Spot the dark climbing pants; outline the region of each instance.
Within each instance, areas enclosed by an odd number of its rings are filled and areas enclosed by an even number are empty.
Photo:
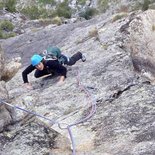
[[[70,66],[71,66],[75,64],[76,62],[82,58],[82,53],[80,52],[78,52],[75,54],[63,63]]]

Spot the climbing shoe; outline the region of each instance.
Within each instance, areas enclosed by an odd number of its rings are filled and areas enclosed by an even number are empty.
[[[82,59],[81,57],[82,62],[85,62],[86,60],[86,58],[84,54],[82,54]]]

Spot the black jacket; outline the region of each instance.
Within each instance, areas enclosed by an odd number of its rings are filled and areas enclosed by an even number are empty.
[[[63,66],[60,64],[59,63],[57,60],[48,60],[47,62],[47,60],[43,62],[44,66],[44,69],[48,69],[52,71],[53,72],[57,73],[61,76],[65,76],[66,78],[67,69]],[[32,72],[32,71],[36,69],[34,66],[30,65],[22,72],[22,76],[24,83],[28,83],[28,74]]]

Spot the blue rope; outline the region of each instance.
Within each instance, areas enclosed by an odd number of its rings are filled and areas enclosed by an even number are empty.
[[[24,109],[18,106],[10,104],[1,99],[0,98],[0,103],[3,103],[14,108],[21,110],[27,113],[32,114],[39,117],[47,120],[53,123],[54,124],[59,124],[59,123],[48,118],[35,112],[27,110],[28,109]]]

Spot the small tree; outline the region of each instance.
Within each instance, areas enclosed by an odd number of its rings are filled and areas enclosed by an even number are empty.
[[[7,20],[5,20],[1,22],[0,25],[0,29],[8,32],[13,30],[14,29],[14,25],[9,21]]]
[[[29,6],[27,7],[22,9],[21,12],[27,16],[31,19],[33,20],[34,19],[38,19],[40,15],[40,14],[39,10],[37,6],[30,6],[32,7]]]
[[[148,10],[150,2],[149,0],[144,0],[144,2],[142,6],[142,9],[143,11]]]
[[[91,19],[93,15],[94,15],[98,12],[97,11],[95,8],[91,8],[89,7],[87,8],[86,9],[86,10],[80,13],[79,12],[79,16],[85,18],[87,20]]]
[[[16,12],[16,0],[6,0],[5,5],[6,10],[8,10],[10,12]]]
[[[71,13],[72,15],[71,10],[71,9],[68,5],[67,1],[65,1],[59,4],[58,5],[56,11],[58,16],[60,17],[71,18]]]

